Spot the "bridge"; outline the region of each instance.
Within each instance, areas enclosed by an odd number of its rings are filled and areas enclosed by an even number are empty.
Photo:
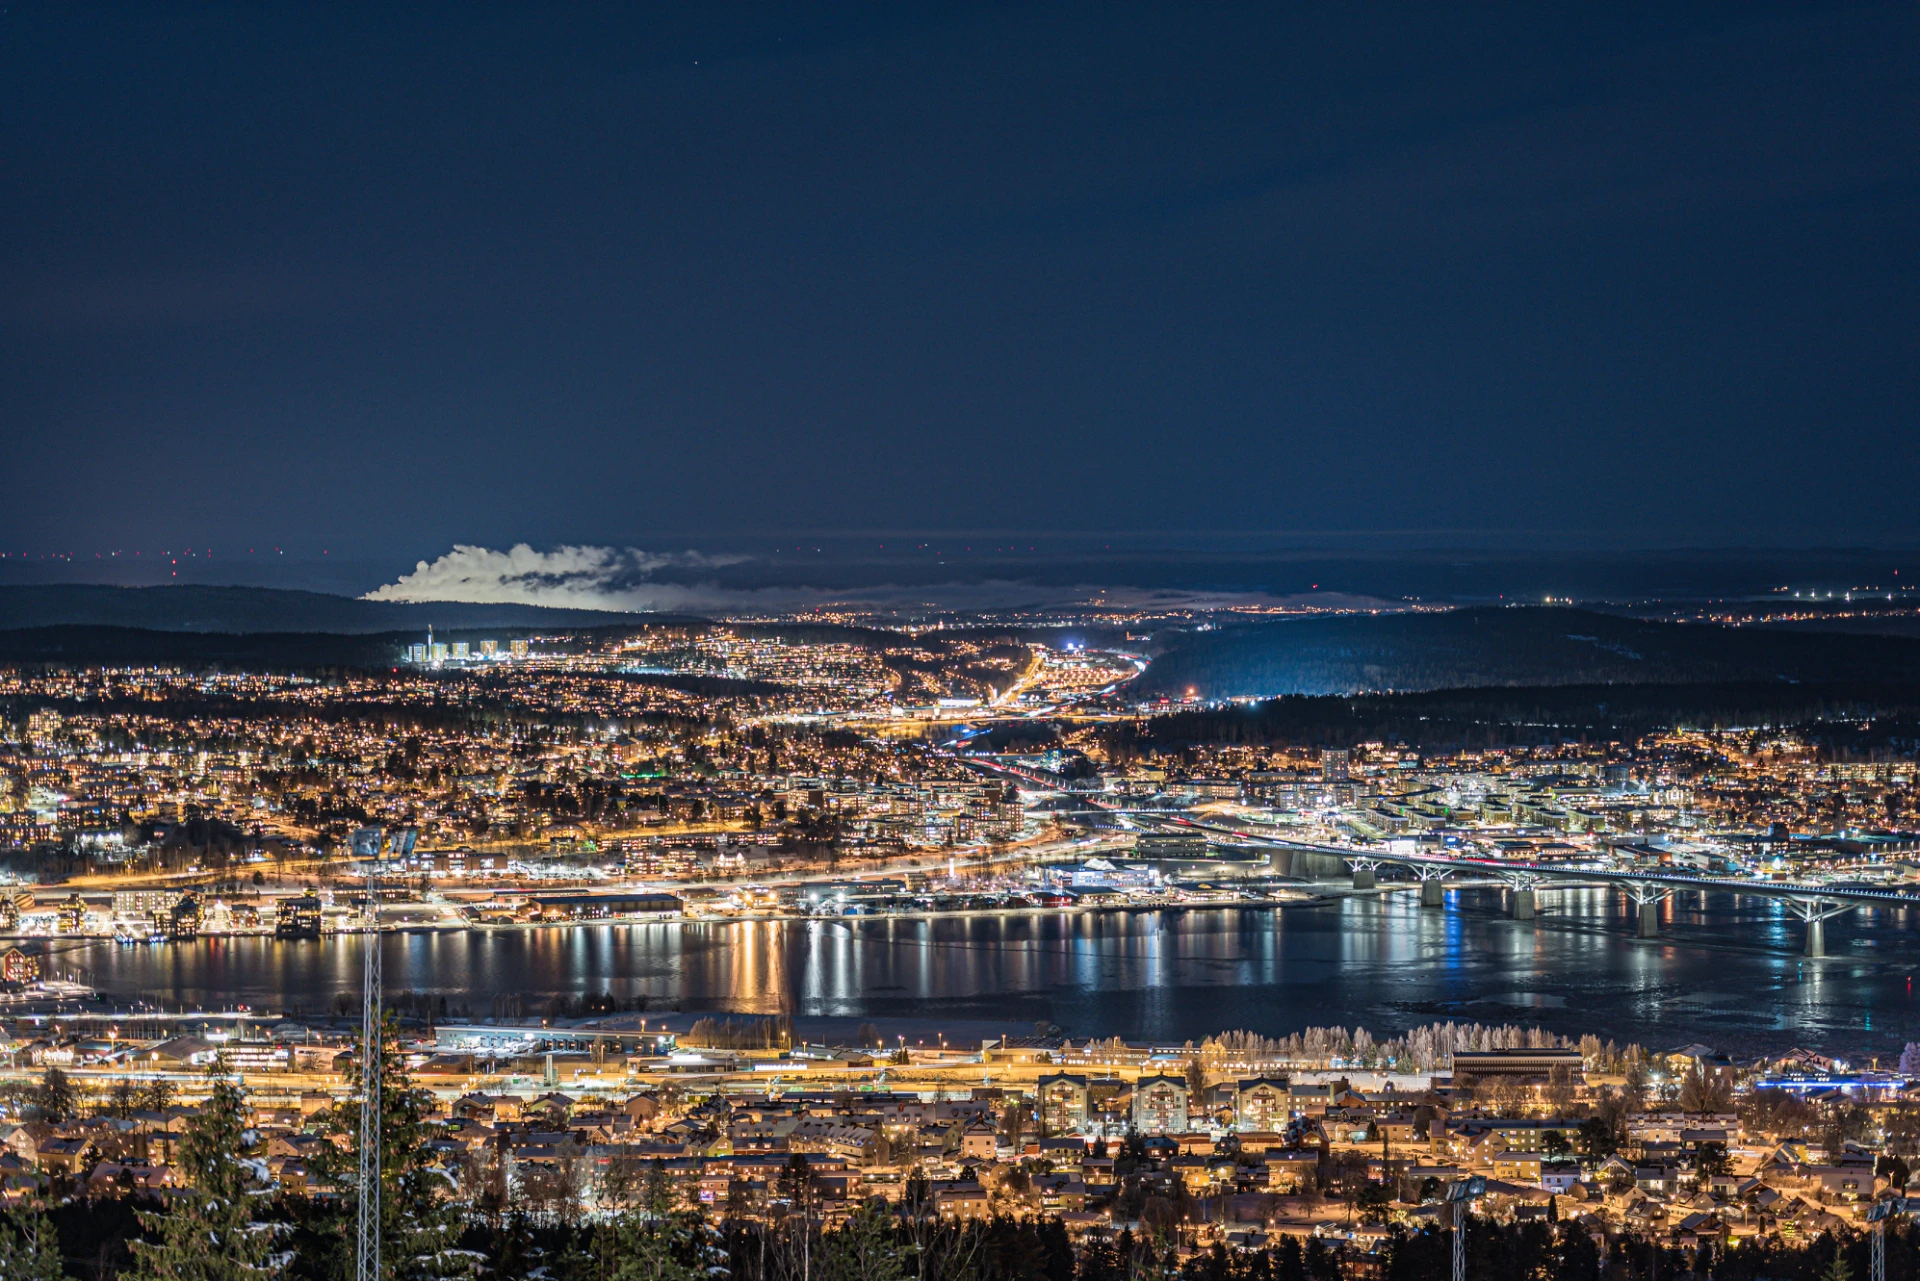
[[[1784,900],[1805,925],[1805,954],[1812,958],[1826,955],[1824,922],[1863,905],[1920,909],[1920,894],[1862,885],[1763,880],[1636,868],[1602,868],[1569,864],[1394,852],[1390,849],[1325,845],[1291,840],[1185,818],[1162,819],[1175,827],[1219,834],[1250,843],[1337,858],[1352,867],[1355,888],[1374,888],[1380,866],[1406,868],[1420,884],[1422,907],[1443,907],[1443,879],[1449,875],[1478,874],[1505,882],[1511,891],[1509,908],[1517,921],[1535,918],[1535,888],[1548,881],[1621,886],[1637,906],[1637,936],[1643,938],[1659,937],[1659,905],[1681,890],[1714,891]]]
[[[598,1045],[613,1053],[665,1053],[675,1045],[674,1034],[661,1030],[536,1026],[528,1024],[490,1023],[479,1024],[439,1023],[434,1028],[436,1052],[478,1052],[495,1055],[582,1051],[592,1051]]]
[[[1451,874],[1476,873],[1506,882],[1510,889],[1510,907],[1515,920],[1533,920],[1536,913],[1535,887],[1548,881],[1620,885],[1637,906],[1637,937],[1659,937],[1659,906],[1681,890],[1715,891],[1784,900],[1805,925],[1805,955],[1816,958],[1826,956],[1824,922],[1864,905],[1920,909],[1920,895],[1866,886],[1707,876],[1648,869],[1593,868],[1566,864],[1399,853],[1376,847],[1333,846],[1288,840],[1237,827],[1212,824],[1158,810],[1107,805],[1088,795],[1080,800],[1091,809],[1061,813],[1126,814],[1164,828],[1212,833],[1243,842],[1338,858],[1352,867],[1355,889],[1375,888],[1378,868],[1389,865],[1408,869],[1420,884],[1422,907],[1444,907],[1442,879]],[[1002,763],[967,762],[1043,784],[1036,776]]]

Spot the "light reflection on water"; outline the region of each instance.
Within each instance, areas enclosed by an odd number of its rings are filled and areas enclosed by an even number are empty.
[[[558,996],[645,996],[653,1007],[878,1018],[903,1016],[1057,1022],[1071,1034],[1182,1040],[1233,1027],[1280,1035],[1313,1024],[1365,1025],[1379,1035],[1438,1018],[1529,1023],[1657,1045],[1704,1040],[1734,1051],[1809,1045],[1883,1055],[1916,1038],[1911,977],[1920,953],[1909,912],[1881,909],[1828,922],[1828,961],[1804,961],[1800,923],[1770,901],[1687,894],[1662,906],[1663,940],[1635,941],[1626,902],[1610,889],[1540,890],[1537,923],[1510,922],[1495,891],[1453,892],[1445,910],[1421,909],[1411,893],[1293,908],[757,923],[659,924],[397,935],[385,941],[389,990],[430,994],[485,1016],[498,994],[517,994],[532,1014]],[[57,969],[79,969],[110,994],[216,1007],[235,1004],[318,1012],[359,991],[358,939],[297,943],[250,939],[128,949],[101,942],[58,943]]]

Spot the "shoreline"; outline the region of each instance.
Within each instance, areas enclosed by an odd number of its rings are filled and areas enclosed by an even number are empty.
[[[1230,909],[1273,909],[1324,904],[1344,898],[1396,892],[1400,887],[1382,887],[1376,890],[1341,893],[1303,893],[1297,898],[1281,899],[1249,897],[1207,902],[1038,905],[1024,907],[899,911],[823,916],[764,913],[749,913],[714,916],[665,915],[648,917],[629,916],[553,921],[458,921],[397,924],[380,927],[379,934],[407,935],[551,929],[574,929],[612,926],[839,923],[890,920],[969,919],[982,917],[1045,916],[1091,913],[1105,914]],[[158,946],[244,939],[296,943],[362,938],[366,930],[332,930],[311,938],[280,938],[270,930],[200,934],[192,939],[137,940],[120,944],[112,934],[74,935],[0,934],[0,943],[105,943],[133,947]]]
[[[926,920],[1085,914],[1130,914],[1238,909],[1266,910],[1318,906],[1353,898],[1381,897],[1418,891],[1418,883],[1391,882],[1363,889],[1332,885],[1290,890],[1292,897],[1245,896],[1206,901],[1150,903],[1084,903],[997,908],[925,909],[832,915],[800,915],[781,913],[747,913],[707,916],[681,914],[650,916],[617,916],[547,921],[443,921],[382,925],[379,934],[415,935],[618,926],[669,925],[677,926],[782,923],[843,923],[889,920]],[[363,937],[365,929],[328,930],[316,937],[282,938],[269,929],[242,932],[202,933],[191,939],[120,940],[111,934],[28,934],[0,932],[0,944],[49,943],[111,943],[130,948],[234,940],[259,940],[298,943]],[[1449,889],[1498,889],[1498,881],[1449,881]],[[1567,881],[1548,888],[1557,889],[1608,888],[1605,884]]]

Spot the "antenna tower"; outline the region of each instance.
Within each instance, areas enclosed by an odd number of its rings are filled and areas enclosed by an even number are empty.
[[[1485,1194],[1486,1182],[1484,1176],[1473,1176],[1456,1182],[1448,1188],[1446,1199],[1453,1209],[1452,1252],[1452,1281],[1465,1281],[1467,1268],[1466,1243],[1466,1229],[1470,1202]]]
[[[1870,1281],[1886,1281],[1886,1253],[1885,1232],[1889,1221],[1895,1217],[1910,1214],[1914,1205],[1914,1201],[1899,1194],[1891,1198],[1877,1202],[1869,1210],[1867,1218],[1871,1226]],[[1895,1190],[1903,1192],[1903,1188]]]
[[[361,1104],[358,1157],[358,1197],[356,1281],[382,1281],[380,1228],[381,1210],[381,1121],[382,979],[379,941],[378,848],[366,876],[366,913],[363,955],[363,1027],[361,1049]]]

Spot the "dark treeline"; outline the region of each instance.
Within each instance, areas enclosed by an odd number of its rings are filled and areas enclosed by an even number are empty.
[[[614,717],[549,709],[531,709],[503,695],[451,698],[429,702],[387,702],[376,697],[330,698],[323,702],[289,702],[172,692],[162,701],[137,698],[79,699],[34,695],[0,696],[0,716],[17,721],[40,709],[113,717],[117,716],[182,723],[222,719],[273,724],[295,719],[342,725],[381,725],[395,731],[466,733],[498,731],[565,734],[608,726],[691,727],[707,723],[702,718],[666,712],[636,712]]]
[[[1909,638],[1644,621],[1570,608],[1469,608],[1448,612],[1308,618],[1221,628],[1172,641],[1138,682],[1141,692],[1208,698],[1486,687],[1609,684],[1695,684],[1764,681],[1920,685],[1920,641]]]
[[[783,692],[788,688],[776,682],[692,674],[610,672],[603,675],[628,683],[656,688],[672,689],[709,698],[737,698],[775,695]]]
[[[1452,1233],[1440,1228],[1395,1227],[1370,1255],[1332,1239],[1279,1236],[1258,1248],[1177,1249],[1176,1234],[1123,1231],[1072,1241],[1058,1219],[1017,1220],[1001,1217],[960,1225],[907,1205],[864,1205],[843,1228],[823,1231],[800,1190],[782,1188],[793,1199],[751,1221],[718,1219],[643,1190],[635,1210],[592,1222],[519,1211],[470,1216],[454,1247],[467,1265],[415,1274],[596,1281],[619,1277],[721,1281],[1272,1281],[1448,1281],[1452,1274]],[[1467,1275],[1516,1281],[1626,1281],[1821,1281],[1868,1277],[1870,1242],[1865,1233],[1827,1234],[1795,1244],[1769,1238],[1728,1246],[1677,1246],[1621,1236],[1601,1242],[1578,1224],[1534,1220],[1510,1225],[1473,1217],[1467,1224]],[[143,1275],[132,1244],[143,1239],[140,1213],[152,1214],[159,1201],[129,1197],[69,1201],[49,1211],[65,1275],[77,1281],[107,1281]],[[297,1199],[280,1199],[267,1212],[281,1226],[279,1247],[291,1255],[280,1274],[301,1281],[347,1281],[350,1261],[338,1247],[343,1209]],[[1887,1281],[1920,1279],[1920,1230],[1896,1224],[1887,1230]],[[0,1215],[0,1231],[23,1218]]]
[[[448,1156],[437,1150],[427,1097],[409,1079],[397,1024],[389,1015],[377,1049],[382,1254],[395,1281],[492,1277],[552,1281],[1279,1281],[1437,1281],[1450,1275],[1453,1237],[1436,1223],[1394,1226],[1370,1243],[1276,1234],[1251,1249],[1207,1243],[1218,1202],[1145,1197],[1130,1226],[1074,1243],[1060,1218],[960,1220],[942,1214],[931,1184],[916,1175],[896,1199],[837,1206],[806,1155],[794,1152],[764,1180],[736,1179],[707,1202],[657,1159],[613,1153],[601,1162],[579,1138],[559,1143],[551,1162],[515,1162],[504,1140]],[[102,1186],[54,1169],[32,1202],[0,1210],[0,1279],[27,1281],[236,1281],[268,1274],[298,1281],[344,1281],[352,1274],[360,1102],[351,1099],[315,1115],[319,1143],[306,1158],[316,1196],[261,1190],[247,1094],[217,1063],[179,1138],[175,1188],[142,1194],[129,1178]],[[1704,1281],[1834,1281],[1867,1275],[1868,1239],[1849,1229],[1804,1241],[1756,1240],[1725,1248],[1638,1236],[1598,1237],[1549,1202],[1542,1215],[1510,1223],[1469,1217],[1464,1230],[1469,1276],[1517,1281],[1652,1281],[1689,1275]],[[1887,1229],[1888,1281],[1920,1279],[1920,1230],[1897,1221]],[[32,1104],[43,1119],[75,1115],[80,1101],[70,1079],[50,1069]],[[115,1116],[172,1102],[165,1081],[140,1090],[128,1080],[108,1103]],[[1352,1196],[1364,1222],[1377,1222],[1391,1195],[1363,1178]]]
[[[1898,714],[1881,716],[1865,722],[1846,720],[1801,724],[1796,731],[1829,759],[1844,761],[1872,761],[1909,758],[1920,754],[1920,719],[1910,718],[1912,714],[1902,709]]]
[[[77,624],[0,630],[0,663],[74,668],[92,666],[168,666],[193,671],[269,672],[314,675],[358,675],[389,671],[399,664],[406,646],[424,640],[425,629],[375,633],[295,632],[254,632],[240,633],[149,629]],[[571,628],[561,640],[542,633],[542,652],[584,652],[605,641],[646,631],[646,626]],[[524,628],[435,629],[436,640],[515,639],[531,634]]]
[[[438,632],[459,638],[468,633],[492,635],[550,633],[557,629],[603,628],[614,622],[661,625],[702,621],[693,616],[620,614],[596,610],[503,603],[376,601],[321,592],[276,588],[188,585],[134,587],[76,584],[0,585],[0,628],[105,627],[191,632],[264,633],[416,633],[433,624]]]
[[[794,1040],[791,1016],[783,1014],[766,1018],[749,1018],[737,1023],[730,1017],[723,1020],[704,1017],[696,1021],[681,1042],[690,1047],[730,1050],[790,1049]]]
[[[307,672],[322,670],[374,670],[394,665],[404,644],[422,638],[413,632],[381,634],[291,633],[209,633],[88,625],[62,625],[0,630],[0,664],[51,664],[67,667],[102,666],[166,666],[197,670],[213,668],[248,671]]]
[[[91,666],[167,666],[196,671],[209,670],[314,674],[323,673],[360,674],[392,670],[399,663],[406,645],[425,640],[426,621],[416,629],[377,632],[176,630],[92,624],[70,624],[0,629],[0,663],[49,665],[69,668]],[[646,622],[567,628],[562,638],[523,627],[435,628],[436,640],[512,639],[540,635],[542,652],[585,652],[607,642],[653,630],[685,630],[690,635],[713,626],[703,620],[663,618]]]
[[[1920,687],[1849,683],[1797,685],[1778,681],[1687,685],[1498,687],[1402,694],[1287,696],[1254,704],[1182,711],[1148,720],[1115,724],[1104,731],[1110,748],[1122,756],[1200,744],[1287,745],[1345,747],[1368,741],[1399,743],[1421,750],[1548,746],[1569,742],[1625,742],[1678,726],[1705,729],[1766,726],[1796,728],[1844,753],[1912,754],[1916,743],[1913,729],[1875,735],[1857,728],[1862,722],[1920,723]]]
[[[1057,722],[1034,720],[988,722],[982,732],[968,742],[969,750],[979,752],[1037,752],[1059,747],[1062,742],[1061,726]]]

